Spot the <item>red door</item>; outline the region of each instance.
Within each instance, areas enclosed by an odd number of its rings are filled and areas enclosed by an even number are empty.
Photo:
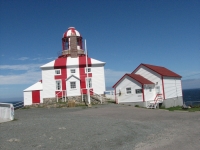
[[[40,90],[34,90],[36,91],[32,91],[32,103],[40,103]]]

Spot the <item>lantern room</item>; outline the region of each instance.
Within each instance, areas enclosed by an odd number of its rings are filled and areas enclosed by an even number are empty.
[[[62,55],[60,56],[64,56],[66,57],[70,56],[74,58],[74,57],[78,57],[80,55],[84,55],[82,36],[80,34],[74,27],[69,27],[67,31],[63,34],[62,43]]]

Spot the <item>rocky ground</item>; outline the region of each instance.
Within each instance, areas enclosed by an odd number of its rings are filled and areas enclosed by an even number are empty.
[[[74,150],[113,150],[111,149],[120,150],[168,150],[172,149],[193,150],[199,149],[200,145],[200,112],[179,112],[177,111],[171,112],[164,110],[152,110],[141,108],[137,108],[133,106],[118,104],[108,104],[106,105],[95,105],[91,108],[85,107],[86,106],[67,108],[68,107],[58,108],[35,108],[16,110],[15,113],[15,121],[8,122],[0,124],[0,149],[5,150],[9,150],[13,149],[18,150],[36,149],[59,150],[65,149]]]

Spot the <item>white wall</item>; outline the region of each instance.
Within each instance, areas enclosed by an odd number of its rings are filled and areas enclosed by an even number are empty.
[[[14,118],[14,108],[13,104],[5,103],[0,103],[0,120],[4,121],[13,120]]]
[[[92,84],[93,92],[97,93],[98,94],[104,94],[105,88],[105,77],[104,70],[104,66],[98,66],[92,65],[91,72],[92,70]]]
[[[46,98],[55,97],[56,86],[54,77],[55,75],[55,71],[53,68],[49,70],[42,70],[42,75],[43,91],[43,98]]]
[[[72,75],[73,75],[80,79],[80,71],[78,66],[70,66],[68,67],[67,68],[67,78],[68,78]],[[71,73],[71,71],[69,70],[74,69],[77,71],[75,73]]]
[[[27,105],[32,105],[32,91],[26,91],[28,92],[23,92],[24,96],[24,106]]]
[[[160,75],[157,73],[144,66],[142,66],[137,70],[136,70],[135,74],[138,74],[149,80],[155,84],[157,85],[155,86],[160,86],[160,91],[162,95],[163,93],[162,80],[161,75]]]
[[[164,82],[165,96],[166,99],[175,97],[182,96],[182,95],[181,79],[180,78],[170,77],[164,77],[163,80]]]
[[[143,101],[143,97],[142,93],[138,94],[135,93],[135,89],[142,89],[142,85],[136,81],[131,78],[127,76],[126,76],[121,80],[122,81],[118,83],[116,87],[116,93],[119,93],[119,89],[121,91],[121,95],[119,97],[119,94],[117,94],[118,103],[127,102],[141,102]],[[126,89],[127,87],[131,87],[132,91],[132,94],[126,94]]]
[[[73,77],[69,78],[66,82],[67,90],[67,96],[77,96],[81,95],[80,88],[80,80],[76,79],[78,78]],[[74,81],[76,82],[76,89],[71,89],[70,85],[70,81],[71,82]]]
[[[43,91],[40,91],[40,103],[43,103]]]

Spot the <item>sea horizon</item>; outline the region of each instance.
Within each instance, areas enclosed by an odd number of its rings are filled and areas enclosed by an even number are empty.
[[[200,88],[192,88],[190,89],[182,89],[183,93],[183,100],[186,101],[200,101]],[[23,97],[15,97],[11,98],[1,98],[0,101],[1,103],[5,103],[9,102],[7,103],[13,103],[14,101],[14,103],[23,101]]]

